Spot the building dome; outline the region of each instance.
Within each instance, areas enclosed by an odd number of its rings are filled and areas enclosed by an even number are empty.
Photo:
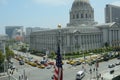
[[[90,4],[89,0],[74,0],[74,1],[71,8],[70,15],[70,24],[69,22],[68,26],[70,25],[74,26],[72,25],[79,25],[83,24],[87,25],[91,24],[90,25],[94,24],[94,10]]]
[[[88,9],[92,8],[90,4],[89,5],[89,0],[75,0],[72,5],[72,10],[75,9],[73,10],[80,9]]]

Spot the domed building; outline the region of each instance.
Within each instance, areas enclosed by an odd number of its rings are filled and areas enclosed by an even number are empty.
[[[74,25],[75,26],[83,24],[90,25],[91,25],[95,24],[94,19],[94,10],[91,5],[90,6],[89,0],[75,0],[72,5],[72,7],[70,13],[70,24],[69,22],[68,26]]]
[[[49,30],[33,32],[31,35],[30,40],[30,48],[31,50],[44,51],[48,50],[51,51],[57,51],[57,45],[58,41],[60,43],[61,53],[64,54],[62,53],[74,52],[82,50],[91,50],[104,47],[106,43],[110,46],[116,46],[120,45],[120,35],[119,37],[120,31],[120,26],[118,26],[114,21],[113,23],[97,24],[94,20],[94,10],[90,4],[89,0],[74,0],[72,7],[70,11],[70,20],[66,27],[67,28],[62,28]],[[60,28],[60,25],[59,26]]]

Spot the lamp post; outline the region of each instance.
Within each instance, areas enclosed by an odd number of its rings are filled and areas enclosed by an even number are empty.
[[[59,28],[58,35],[58,43],[60,47],[60,55],[62,50],[61,45],[61,26],[62,25],[58,24],[58,30]]]

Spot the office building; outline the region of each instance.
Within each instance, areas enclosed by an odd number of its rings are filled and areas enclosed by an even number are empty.
[[[107,23],[114,22],[118,23],[119,26],[120,24],[120,6],[110,5],[112,4],[107,4],[105,10],[105,22]]]

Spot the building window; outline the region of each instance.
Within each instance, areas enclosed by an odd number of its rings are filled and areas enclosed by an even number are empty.
[[[91,18],[91,14],[90,13],[89,18]]]
[[[81,14],[81,18],[84,18],[83,14]]]
[[[75,19],[75,15],[73,13],[73,19]]]
[[[79,18],[79,14],[77,14],[76,16],[77,20]]]
[[[87,19],[87,15],[86,13],[86,17]]]

